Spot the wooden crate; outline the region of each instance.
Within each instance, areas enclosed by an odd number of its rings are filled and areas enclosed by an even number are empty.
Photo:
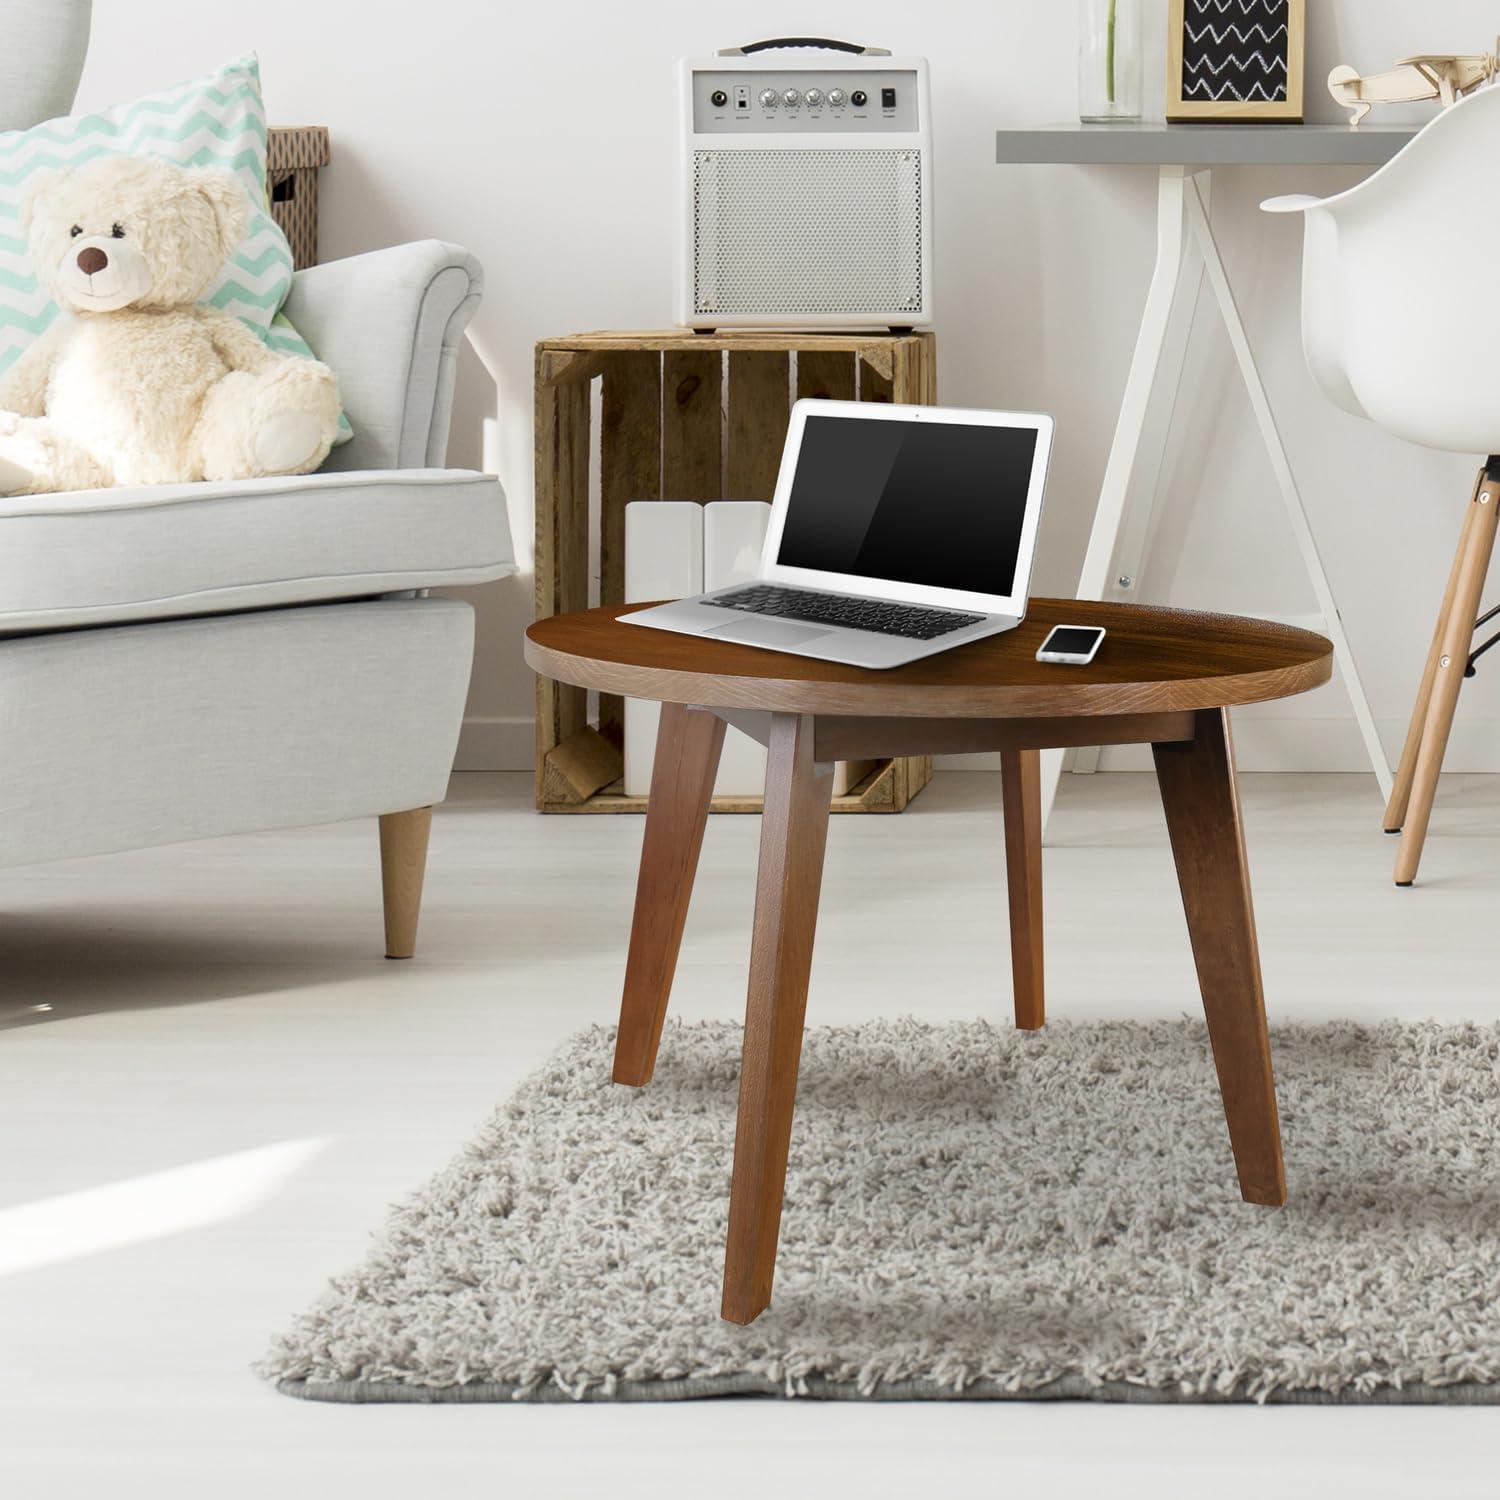
[[[774,491],[792,399],[798,396],[930,404],[936,399],[935,340],[933,334],[701,334],[669,329],[658,333],[598,332],[541,341],[535,354],[536,530],[536,618],[588,607],[595,577],[600,604],[623,600],[625,505],[635,500],[771,500]],[[602,695],[591,725],[584,690],[539,677],[537,687],[536,804],[545,812],[640,812],[648,800],[622,792],[623,703],[618,696]],[[835,812],[901,812],[931,777],[929,756],[884,760],[833,805]],[[599,501],[596,534],[591,535],[592,382],[601,381],[598,445]],[[759,797],[714,798],[715,811],[760,811]]]
[[[325,126],[270,128],[267,140],[267,186],[271,214],[288,239],[294,258],[294,267],[299,270],[318,263],[318,171],[330,161],[329,131]]]

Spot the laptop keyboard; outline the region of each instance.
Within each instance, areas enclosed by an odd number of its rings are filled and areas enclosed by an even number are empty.
[[[704,601],[718,606],[766,616],[804,621],[926,641],[931,640],[984,620],[985,615],[960,613],[952,611],[758,584]]]

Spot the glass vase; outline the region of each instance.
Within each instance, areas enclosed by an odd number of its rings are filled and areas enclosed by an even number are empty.
[[[1141,0],[1079,0],[1079,120],[1086,122],[1138,121],[1141,117],[1142,73],[1141,40]]]

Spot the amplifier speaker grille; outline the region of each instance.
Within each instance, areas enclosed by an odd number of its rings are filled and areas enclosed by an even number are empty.
[[[915,150],[748,149],[694,152],[694,299],[696,314],[889,313],[895,322],[922,311],[921,155]]]

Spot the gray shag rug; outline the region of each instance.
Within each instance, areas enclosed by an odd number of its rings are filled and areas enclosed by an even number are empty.
[[[638,1091],[611,1084],[612,1027],[579,1033],[524,1085],[448,1168],[393,1213],[363,1267],[344,1276],[274,1344],[259,1371],[292,1396],[346,1402],[675,1399],[736,1394],[847,1399],[998,1399],[1490,1403],[1500,1398],[1500,1028],[1429,1024],[1289,1026],[1272,1033],[1291,1198],[1279,1212],[1239,1201],[1205,1030],[1200,1023],[1053,1025],[1029,1035],[979,1022],[941,1026],[901,1020],[807,1032],[773,1306],[750,1327],[718,1318],[741,1031],[726,1023],[670,1026],[652,1084]]]

